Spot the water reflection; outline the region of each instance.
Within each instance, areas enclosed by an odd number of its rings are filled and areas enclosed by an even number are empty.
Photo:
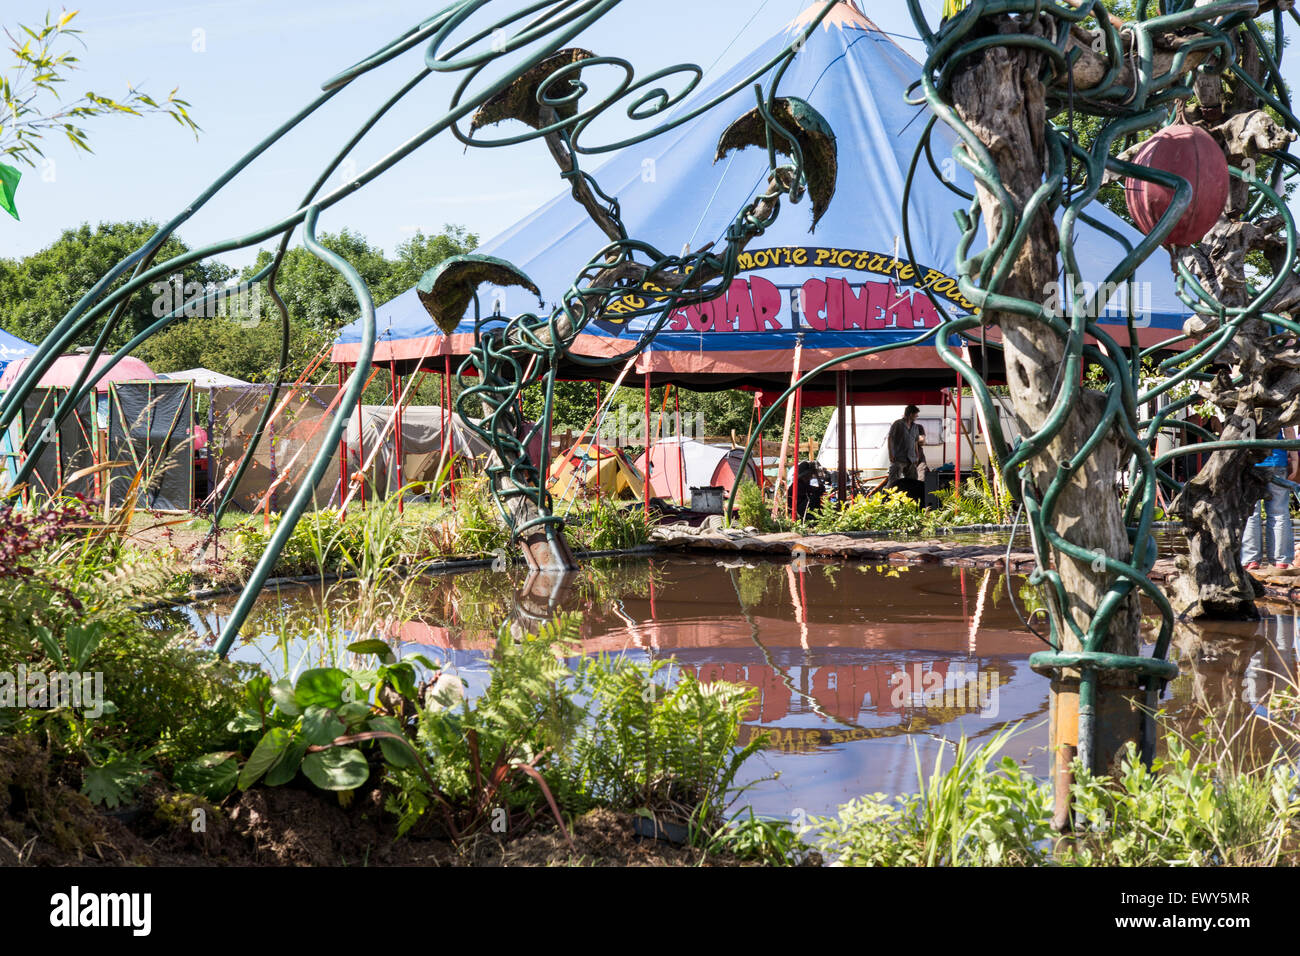
[[[742,803],[773,816],[828,813],[847,800],[868,792],[897,793],[916,789],[916,753],[927,772],[961,734],[982,741],[1011,723],[1022,727],[1005,752],[1034,773],[1046,776],[1048,683],[1028,669],[1028,655],[1044,646],[1020,623],[1003,575],[985,570],[780,562],[737,557],[594,561],[575,575],[556,578],[487,570],[432,578],[417,585],[409,605],[419,617],[391,626],[389,636],[404,647],[440,659],[457,669],[473,694],[488,680],[486,657],[500,622],[528,631],[559,610],[582,612],[583,653],[624,653],[642,659],[672,659],[674,673],[747,684],[757,690],[757,701],[746,716],[745,739],[764,731],[770,745],[750,763]],[[1273,695],[1297,676],[1297,619],[1292,609],[1262,605],[1263,621],[1178,628],[1173,653],[1184,671],[1163,703],[1177,729],[1193,735],[1207,714],[1229,723],[1268,709]],[[304,587],[265,594],[233,656],[283,674],[340,660],[351,637],[325,639],[348,605],[348,587],[337,586],[330,592]],[[233,599],[187,609],[203,641],[217,633]],[[1267,743],[1252,730],[1235,744],[1257,748]]]
[[[1045,774],[1047,683],[1029,670],[1026,657],[1042,645],[1023,628],[1008,601],[1003,576],[983,570],[799,564],[735,558],[596,562],[570,578],[548,578],[484,571],[435,578],[420,586],[411,603],[420,616],[391,629],[395,641],[455,666],[473,693],[485,685],[493,630],[502,621],[529,630],[558,610],[581,611],[584,653],[624,653],[643,659],[674,659],[674,672],[751,685],[758,697],[746,719],[745,736],[767,733],[769,748],[751,763],[744,801],[761,814],[825,813],[863,792],[899,792],[915,788],[914,743],[926,768],[962,734],[979,740],[1014,722],[1026,727],[1007,752]],[[347,594],[337,589],[328,598],[317,588],[299,588],[265,595],[233,656],[285,673],[336,660],[348,640],[323,642],[314,623],[337,618]],[[191,611],[201,635],[217,633],[229,602],[215,602]]]

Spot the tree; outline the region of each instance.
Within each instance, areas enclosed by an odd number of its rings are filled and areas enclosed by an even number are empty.
[[[217,316],[210,309],[182,321],[143,344],[140,354],[159,372],[202,366],[255,383],[274,381],[278,370],[282,329],[279,313],[261,283]],[[288,309],[290,321],[290,347],[286,378],[292,380],[334,339],[339,329],[356,319],[360,306],[345,278],[302,247],[287,251],[276,277],[276,290]],[[392,260],[362,235],[345,229],[337,234],[322,234],[319,241],[354,265],[369,287],[376,305],[384,303],[415,285],[423,271],[450,256],[463,253],[477,244],[477,236],[451,224],[432,237],[420,233],[399,245]],[[369,387],[364,400],[375,403],[389,402],[388,381],[381,375]],[[247,281],[273,261],[270,251],[262,251],[254,264],[241,272],[240,281]],[[423,383],[413,395],[416,402],[437,402],[435,383]]]
[[[65,49],[66,41],[78,39],[81,32],[71,25],[78,12],[65,12],[55,20],[47,13],[44,23],[37,28],[20,25],[15,29],[4,31],[11,45],[12,65],[0,75],[0,207],[17,219],[15,193],[21,173],[14,163],[35,167],[37,159],[44,157],[41,144],[47,134],[62,133],[76,150],[91,152],[87,133],[81,123],[103,115],[140,115],[151,112],[166,115],[197,135],[199,128],[188,113],[189,103],[177,97],[175,88],[161,101],[132,86],[120,101],[90,90],[75,100],[61,100],[58,90],[78,67],[78,58]]]
[[[6,330],[32,343],[42,341],[75,303],[119,261],[134,252],[157,231],[157,224],[143,221],[102,223],[93,228],[88,224],[64,231],[58,240],[45,249],[20,260],[0,260],[0,322]],[[155,294],[137,294],[108,341],[115,349],[156,320]],[[192,264],[180,275],[182,285],[196,283],[200,286],[223,283],[232,276],[232,269],[218,262]],[[164,243],[159,254],[161,260],[188,252],[188,247],[174,236]],[[95,341],[99,326],[80,337],[74,345],[90,345]]]

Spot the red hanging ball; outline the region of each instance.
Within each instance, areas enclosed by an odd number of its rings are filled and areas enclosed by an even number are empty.
[[[1229,193],[1230,177],[1227,161],[1220,146],[1208,132],[1196,126],[1181,124],[1167,127],[1146,141],[1133,159],[1136,164],[1173,173],[1187,180],[1193,189],[1189,207],[1163,242],[1166,247],[1193,245],[1201,240],[1221,217]],[[1125,180],[1127,208],[1135,223],[1145,233],[1150,233],[1171,203],[1175,191],[1155,183],[1130,178]]]

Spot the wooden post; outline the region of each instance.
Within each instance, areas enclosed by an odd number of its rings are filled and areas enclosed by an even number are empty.
[[[847,450],[845,439],[845,427],[847,423],[847,377],[845,372],[841,370],[836,372],[836,402],[838,447],[837,464],[838,500],[842,503],[847,500],[848,469]]]
[[[782,482],[787,477],[784,472],[789,443],[791,420],[794,415],[796,398],[793,393],[787,398],[777,476],[773,488],[773,503],[770,517],[774,519],[778,516],[782,499]],[[803,336],[801,332],[797,337],[794,355],[791,378],[791,388],[799,378],[799,371]]]
[[[397,482],[398,510],[399,514],[404,513],[404,506],[402,490],[404,483],[404,472],[402,462],[403,449],[402,442],[402,431],[401,394],[399,384],[399,377],[396,372],[395,360],[390,360],[390,395],[394,406],[395,426],[394,446],[395,468]]]
[[[797,520],[798,514],[798,468],[800,456],[800,430],[802,407],[802,386],[796,390],[796,405],[794,426],[795,432],[794,444],[793,465],[789,480],[791,496],[791,520]]]

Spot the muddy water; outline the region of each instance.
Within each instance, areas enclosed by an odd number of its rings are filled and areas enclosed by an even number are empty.
[[[411,607],[420,614],[396,635],[404,649],[443,659],[476,691],[485,686],[492,627],[507,619],[528,626],[558,610],[581,611],[584,653],[624,653],[638,659],[673,659],[676,671],[751,685],[759,695],[745,722],[745,737],[765,731],[770,744],[748,764],[742,783],[753,784],[738,800],[763,815],[825,814],[862,793],[894,794],[917,790],[917,758],[927,773],[962,734],[979,743],[1010,724],[1020,728],[1004,752],[1038,776],[1047,775],[1047,681],[1029,670],[1027,656],[1046,645],[1022,623],[1024,579],[988,571],[860,565],[797,565],[756,559],[694,559],[595,562],[556,591],[524,592],[523,574],[481,571],[434,578],[415,592]],[[1226,625],[1212,634],[1181,629],[1173,654],[1185,671],[1162,701],[1177,724],[1193,732],[1205,711],[1239,713],[1262,707],[1282,674],[1296,674],[1297,626],[1291,608],[1261,606],[1267,614],[1259,624]],[[265,595],[248,632],[263,635],[243,643],[233,655],[280,672],[332,661],[340,650],[312,639],[308,622],[321,620],[321,595],[310,588]],[[218,630],[224,607],[219,603],[190,610],[200,633]]]

